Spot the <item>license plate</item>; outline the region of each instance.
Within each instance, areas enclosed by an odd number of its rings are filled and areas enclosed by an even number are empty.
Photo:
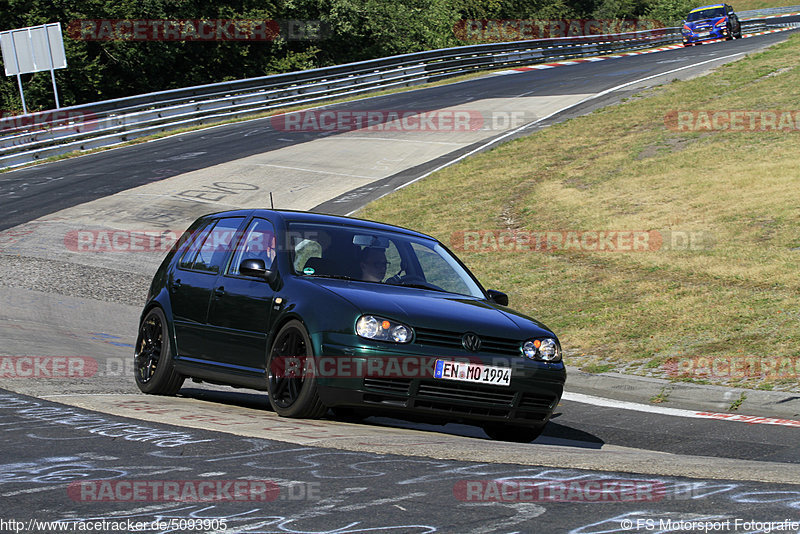
[[[473,363],[458,362],[442,360],[436,360],[434,377],[438,379],[444,379],[486,384],[491,385],[506,386],[510,386],[511,368],[491,366]]]
[[[710,32],[699,32],[698,35],[700,37],[706,37],[710,35]]]

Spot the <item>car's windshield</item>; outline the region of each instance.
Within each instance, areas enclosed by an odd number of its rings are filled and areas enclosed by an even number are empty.
[[[353,226],[310,223],[289,223],[286,241],[295,273],[302,276],[337,278],[429,289],[479,297],[484,297],[482,290],[470,275],[448,251],[437,242],[398,233],[381,231]]]
[[[724,7],[715,7],[712,8],[696,11],[689,13],[686,20],[690,22],[695,21],[720,17],[722,17],[726,15]]]

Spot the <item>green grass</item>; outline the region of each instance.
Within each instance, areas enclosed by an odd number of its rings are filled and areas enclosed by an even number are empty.
[[[612,370],[616,367],[611,364],[602,364],[590,363],[583,366],[581,370],[588,373],[602,373],[607,372]]]
[[[730,408],[729,406],[729,411],[735,411],[739,409],[744,401],[747,397],[746,393],[741,393],[740,398],[731,403]]]
[[[665,386],[660,393],[650,398],[650,402],[656,404],[665,403],[663,402],[668,402],[668,398],[670,393]]]
[[[512,307],[538,318],[557,332],[577,365],[599,359],[657,376],[659,369],[652,363],[704,356],[741,356],[800,357],[800,322],[797,311],[800,282],[800,213],[798,206],[800,159],[796,158],[800,132],[677,132],[665,127],[665,115],[675,110],[796,110],[800,89],[800,35],[782,44],[721,68],[708,76],[658,87],[628,101],[505,144],[446,169],[367,206],[358,216],[421,230],[455,246],[454,232],[476,231],[644,230],[658,232],[661,236],[695,234],[705,237],[702,248],[625,253],[562,250],[552,252],[465,251],[458,254],[488,287],[508,291]],[[789,390],[799,385],[796,377],[777,386]],[[740,382],[757,388],[758,378]]]

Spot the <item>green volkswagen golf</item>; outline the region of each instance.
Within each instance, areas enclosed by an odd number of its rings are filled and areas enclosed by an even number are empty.
[[[168,254],[154,276],[141,317],[135,352],[135,381],[143,393],[175,395],[186,378],[266,391],[273,410],[284,417],[317,418],[329,413],[381,414],[433,422],[458,421],[481,426],[491,438],[527,442],[539,436],[561,397],[566,376],[559,340],[547,326],[509,308],[506,294],[485,289],[463,263],[435,238],[407,229],[358,219],[302,212],[269,210],[238,210],[204,216],[194,222]]]

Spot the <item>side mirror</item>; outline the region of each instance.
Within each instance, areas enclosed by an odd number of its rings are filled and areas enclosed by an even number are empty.
[[[268,282],[273,282],[277,276],[277,271],[266,269],[264,260],[260,259],[245,259],[240,263],[239,270],[240,274],[247,276],[251,276],[264,279]]]
[[[492,302],[504,306],[508,306],[509,300],[508,295],[500,291],[488,289],[487,292],[488,299]]]

